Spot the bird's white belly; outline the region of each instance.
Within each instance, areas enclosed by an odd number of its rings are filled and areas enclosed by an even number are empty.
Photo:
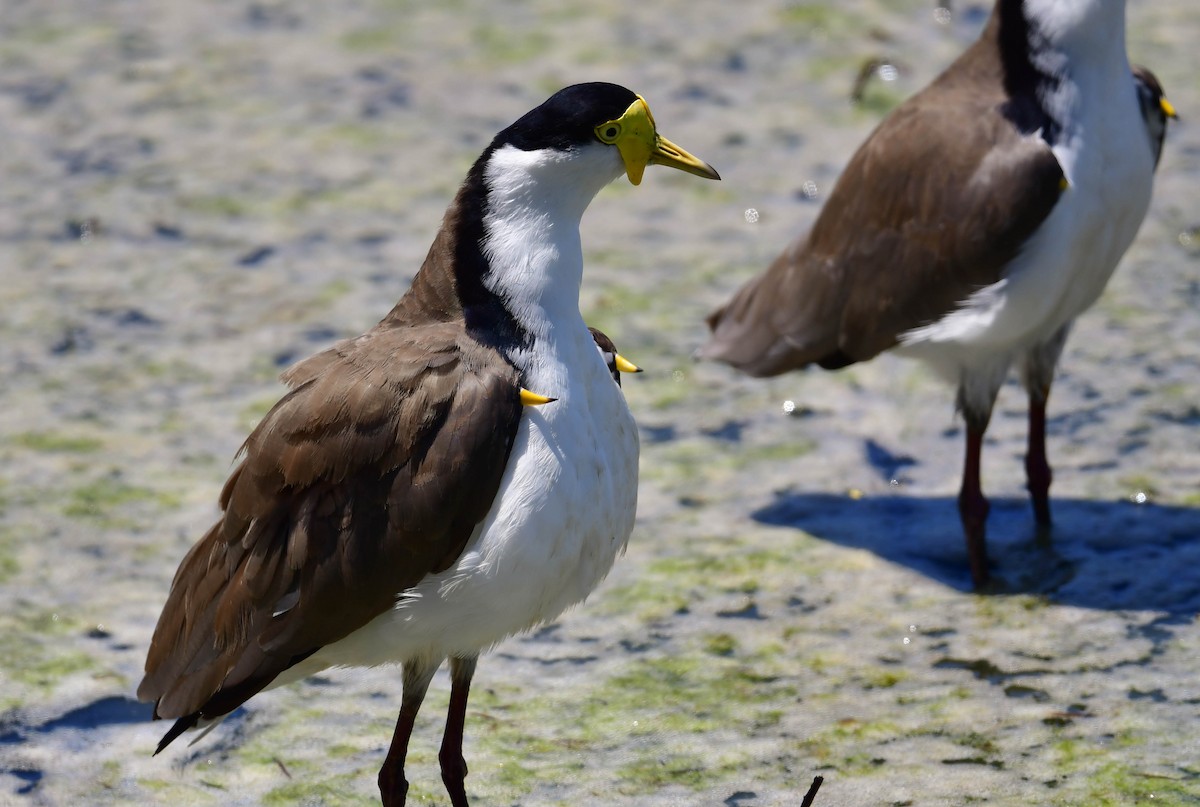
[[[572,380],[566,393],[528,381],[533,389],[559,398],[553,404],[525,408],[495,503],[476,530],[461,558],[445,572],[429,576],[398,599],[397,606],[346,638],[323,649],[303,664],[305,675],[327,666],[372,666],[418,656],[439,657],[476,654],[504,638],[550,620],[584,599],[608,572],[618,554],[623,551],[634,523],[637,496],[638,442],[636,426],[621,393],[604,366],[589,336],[585,355],[572,357],[569,371],[553,375]]]
[[[957,382],[973,368],[991,364],[1001,373],[1019,353],[1047,340],[1096,301],[1137,232],[1148,208],[1152,189],[1153,157],[1140,113],[1131,96],[1128,109],[1117,103],[1103,105],[1099,120],[1085,122],[1080,135],[1053,149],[1070,184],[1052,211],[1007,269],[1005,279],[976,293],[969,301],[937,322],[905,334],[898,352],[928,361],[945,376]]]

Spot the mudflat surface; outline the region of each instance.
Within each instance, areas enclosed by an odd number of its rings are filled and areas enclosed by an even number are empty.
[[[274,377],[292,361],[371,326],[406,288],[463,173],[495,132],[568,82],[619,81],[647,97],[663,133],[720,169],[721,184],[652,168],[638,189],[620,180],[596,199],[585,219],[584,314],[648,371],[624,385],[643,434],[641,504],[630,550],[587,603],[534,635],[507,640],[481,661],[467,721],[468,792],[476,805],[793,805],[820,773],[819,806],[1200,804],[1200,431],[1200,136],[1196,49],[1200,20],[1190,0],[1132,3],[1127,15],[1130,58],[1154,67],[1185,120],[1169,133],[1150,214],[1103,298],[1075,327],[1050,404],[1056,526],[1051,541],[1038,540],[1023,493],[1024,399],[1016,385],[1002,390],[984,456],[997,591],[971,593],[955,507],[962,437],[949,391],[918,365],[888,357],[835,374],[809,372],[761,383],[689,358],[704,336],[702,317],[809,224],[854,148],[894,103],[924,84],[978,33],[987,10],[958,2],[948,23],[918,0],[823,3],[281,2],[172,3],[5,0],[0,26],[0,804],[370,804],[400,698],[397,670],[339,671],[257,697],[201,743],[149,756],[163,729],[133,697],[151,631],[178,560],[214,518],[216,496],[241,439],[283,390]],[[448,686],[437,678],[412,741],[410,804],[445,804],[436,761]],[[870,79],[860,104],[848,98],[862,64],[876,58],[896,67],[894,80]]]

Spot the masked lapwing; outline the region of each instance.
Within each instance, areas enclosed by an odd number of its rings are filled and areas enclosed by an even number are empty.
[[[924,360],[957,388],[957,405],[966,423],[966,450],[959,505],[973,581],[977,587],[989,579],[984,530],[989,507],[980,484],[980,453],[995,398],[1012,365],[1017,367],[1029,395],[1028,485],[1038,525],[1048,528],[1050,471],[1044,448],[1045,411],[1054,371],[1073,320],[1096,301],[1146,215],[1166,115],[1172,113],[1155,81],[1136,80],[1125,54],[1125,0],[998,0],[981,37],[931,84],[888,115],[853,156],[810,231],[708,318],[712,338],[698,353],[756,376],[770,376],[814,364],[830,370],[870,359],[887,349]]]
[[[718,180],[716,170],[659,135],[649,107],[639,95],[614,84],[592,83],[566,87],[499,133],[470,170],[407,293],[376,327],[292,366],[282,377],[291,389],[252,431],[220,496],[221,517],[181,561],[154,634],[138,696],[155,704],[154,716],[176,721],[157,747],[159,751],[188,729],[210,726],[258,692],[331,667],[401,664],[403,693],[395,732],[377,781],[385,805],[405,803],[404,761],[415,718],[434,672],[448,658],[452,694],[439,761],[453,805],[467,805],[462,741],[468,690],[478,655],[503,639],[553,619],[589,594],[623,550],[633,526],[637,495],[638,440],[634,421],[578,309],[583,267],[579,230],[581,216],[598,191],[623,173],[636,186],[652,163]]]
[[[597,348],[616,385],[621,386],[621,373],[642,373],[642,368],[638,366],[619,353],[612,339],[597,328],[589,327]]]
[[[1134,64],[1131,69],[1137,85],[1138,96],[1142,113],[1153,148],[1156,168],[1159,161],[1169,119],[1177,119],[1178,116],[1174,107],[1167,99],[1161,84],[1153,72],[1144,66]]]

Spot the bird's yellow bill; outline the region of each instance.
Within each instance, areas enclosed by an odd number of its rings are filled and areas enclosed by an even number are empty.
[[[1173,105],[1169,102],[1165,96],[1161,96],[1160,99],[1160,108],[1167,117],[1173,119],[1177,119],[1178,117],[1176,110]]]
[[[614,355],[614,364],[617,370],[622,373],[639,373],[643,371],[642,368],[636,365],[618,353]]]
[[[538,406],[552,403],[558,399],[540,395],[524,388],[520,388],[520,401],[523,406]]]
[[[658,134],[653,117],[645,100],[640,95],[620,117],[602,124],[595,129],[597,137],[603,142],[617,147],[623,160],[628,178],[633,185],[639,185],[647,164],[659,164],[674,168],[709,179],[720,179],[719,174],[710,165]]]

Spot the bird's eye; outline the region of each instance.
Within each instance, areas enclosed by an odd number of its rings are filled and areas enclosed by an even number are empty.
[[[621,131],[620,125],[614,122],[609,122],[598,127],[596,131],[598,136],[601,141],[610,144],[614,143],[620,135]]]

